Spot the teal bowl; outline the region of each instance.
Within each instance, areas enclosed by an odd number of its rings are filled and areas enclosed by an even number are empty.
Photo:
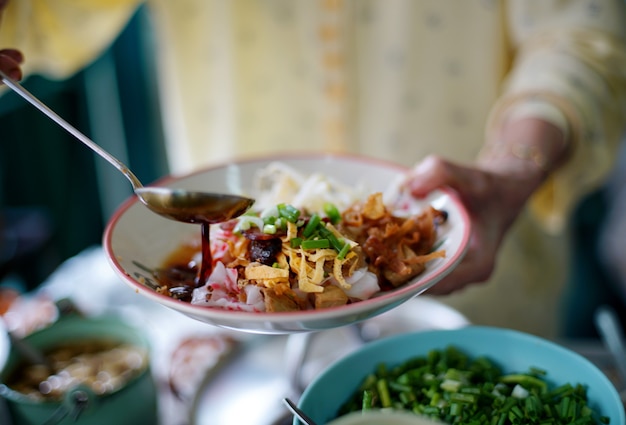
[[[602,415],[610,417],[610,425],[626,425],[624,409],[617,390],[605,374],[589,361],[580,355],[559,345],[538,337],[512,330],[492,327],[469,326],[462,329],[425,331],[397,335],[369,343],[326,368],[306,389],[299,401],[298,406],[318,423],[326,423],[336,418],[340,408],[357,389],[366,375],[375,371],[378,364],[384,363],[390,366],[398,365],[413,357],[424,355],[434,349],[442,349],[453,345],[471,357],[486,356],[498,364],[504,373],[527,372],[532,366],[547,371],[546,381],[555,385],[580,383],[587,387],[588,405]],[[298,421],[294,420],[293,425],[299,425]]]
[[[0,397],[6,405],[13,425],[113,425],[158,424],[158,410],[156,386],[148,363],[147,367],[123,386],[116,391],[101,395],[94,394],[89,387],[81,385],[68,391],[61,401],[39,401],[33,400],[2,383],[0,383]],[[109,340],[132,344],[149,352],[150,348],[148,339],[142,332],[115,316],[82,317],[75,314],[62,317],[50,326],[31,334],[25,338],[33,347],[45,351],[71,341],[99,340]],[[21,363],[21,354],[15,350],[11,349],[0,373],[0,382],[4,381]]]

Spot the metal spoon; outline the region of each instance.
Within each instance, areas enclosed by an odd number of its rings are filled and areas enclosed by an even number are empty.
[[[604,344],[613,357],[620,380],[620,387],[618,390],[623,402],[626,402],[626,343],[619,320],[614,310],[610,306],[603,305],[598,308],[595,314],[595,324]]]
[[[284,398],[283,400],[284,402],[296,417],[307,425],[315,425],[317,424],[300,409],[288,398]]]
[[[12,332],[7,330],[7,334],[9,338],[12,347],[14,347],[27,362],[32,365],[41,365],[47,367],[50,371],[52,369],[48,360],[42,352],[23,339],[17,336]]]
[[[121,162],[67,122],[18,83],[0,71],[0,75],[2,82],[62,127],[76,138],[109,162],[125,175],[132,185],[134,191],[140,201],[154,212],[170,219],[190,223],[206,223],[211,224],[226,221],[242,214],[250,208],[254,200],[244,197],[234,195],[210,193],[160,187],[144,187],[134,174]]]

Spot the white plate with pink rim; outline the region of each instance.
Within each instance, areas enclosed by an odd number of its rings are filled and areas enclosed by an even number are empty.
[[[150,271],[161,266],[164,260],[186,240],[200,234],[200,226],[172,221],[152,213],[133,197],[121,205],[111,218],[104,231],[103,244],[108,260],[121,279],[141,296],[205,323],[225,328],[259,334],[285,334],[330,329],[366,320],[396,307],[429,289],[454,269],[462,259],[466,251],[470,234],[470,226],[467,212],[451,190],[443,189],[434,192],[418,202],[447,212],[447,221],[438,228],[438,249],[445,249],[446,257],[430,261],[425,270],[408,283],[389,291],[381,292],[369,299],[337,307],[315,310],[275,313],[235,311],[196,305],[155,292],[155,280]],[[255,197],[254,189],[258,171],[276,163],[288,166],[305,175],[319,173],[353,188],[360,187],[366,193],[384,192],[391,197],[390,189],[406,176],[407,168],[396,164],[368,157],[345,154],[294,154],[233,161],[198,171],[184,176],[168,177],[154,184],[159,185],[222,193],[232,193]]]

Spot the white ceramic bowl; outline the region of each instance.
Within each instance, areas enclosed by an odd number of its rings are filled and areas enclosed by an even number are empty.
[[[623,405],[616,389],[606,375],[592,363],[577,353],[544,339],[529,334],[507,329],[478,326],[469,326],[459,329],[426,331],[396,335],[372,342],[338,360],[323,371],[307,388],[297,404],[309,417],[318,423],[327,423],[336,419],[340,408],[358,388],[365,377],[376,370],[381,362],[391,368],[418,356],[425,356],[430,351],[436,349],[441,350],[453,345],[471,357],[486,356],[499,365],[504,373],[525,373],[532,367],[547,371],[546,381],[555,386],[580,383],[586,387],[589,406],[600,414],[610,417],[610,425],[622,425],[626,423]]]
[[[426,270],[413,281],[394,290],[382,293],[371,299],[336,308],[284,313],[247,313],[192,305],[157,293],[149,286],[154,280],[149,271],[159,266],[183,241],[200,232],[199,226],[168,220],[151,212],[134,198],[128,200],[114,213],[105,231],[103,245],[112,266],[125,283],[131,286],[138,294],[201,321],[226,328],[256,333],[278,334],[329,329],[368,319],[395,307],[428,289],[452,270],[461,261],[466,249],[470,232],[468,214],[451,192],[443,190],[432,193],[424,202],[447,211],[449,220],[439,230],[441,249],[446,249],[446,257],[428,263]],[[321,173],[348,185],[362,185],[372,193],[386,190],[390,184],[403,176],[408,170],[404,167],[374,159],[347,155],[312,154],[306,155],[264,158],[227,163],[181,177],[170,177],[158,183],[160,185],[212,192],[242,194],[253,197],[253,180],[257,171],[278,160],[306,174]]]

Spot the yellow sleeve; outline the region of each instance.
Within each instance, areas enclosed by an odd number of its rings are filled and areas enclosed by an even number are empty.
[[[96,59],[116,38],[142,1],[136,0],[10,0],[2,18],[0,26],[0,48],[16,48],[24,52],[25,60],[23,67],[25,76],[32,74],[41,74],[54,79],[67,78]]]
[[[574,145],[573,154],[569,162],[555,172],[531,200],[531,208],[548,230],[558,231],[566,224],[569,213],[582,197],[602,183],[613,166],[618,146],[623,137],[626,124],[626,2],[619,0],[601,0],[593,3],[575,0],[566,2],[554,0],[513,0],[509,2],[507,22],[509,26],[510,46],[515,58],[501,98],[494,108],[488,131],[492,131],[511,111],[526,105],[525,115],[532,114],[532,104],[552,105],[551,113],[545,115],[546,107],[537,108],[535,115],[562,126],[562,117],[566,120]]]

